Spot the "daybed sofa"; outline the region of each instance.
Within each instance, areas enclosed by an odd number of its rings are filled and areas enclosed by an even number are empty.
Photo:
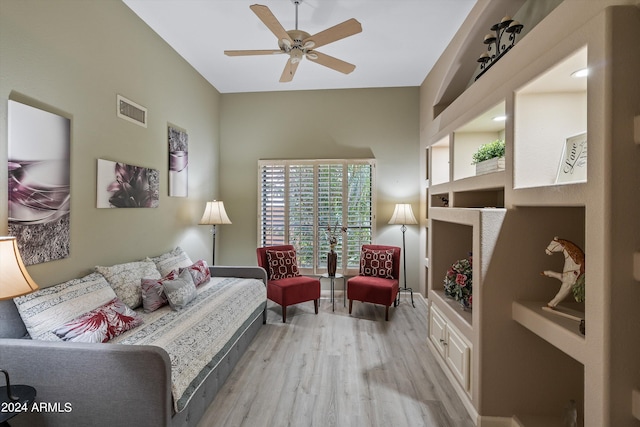
[[[9,372],[12,384],[28,384],[37,389],[36,402],[42,402],[41,410],[22,413],[11,419],[12,426],[195,426],[199,421],[232,370],[266,320],[266,271],[259,267],[207,267],[212,278],[197,288],[197,297],[180,308],[167,305],[147,314],[142,307],[135,310],[142,323],[104,343],[93,343],[60,341],[62,327],[57,328],[57,337],[47,331],[34,339],[24,335],[26,323],[31,326],[30,332],[39,333],[38,328],[48,327],[46,323],[33,326],[29,313],[39,307],[50,310],[57,301],[38,304],[26,298],[0,302],[0,367]],[[107,292],[95,272],[87,276],[92,289],[99,283],[100,292]],[[74,280],[65,290],[72,294],[83,293]],[[169,337],[158,332],[164,328],[169,330]],[[216,336],[208,343],[201,343],[211,336]],[[55,292],[52,286],[36,292],[49,290]]]

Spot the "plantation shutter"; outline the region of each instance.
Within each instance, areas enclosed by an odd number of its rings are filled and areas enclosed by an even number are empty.
[[[348,166],[347,219],[349,226],[347,232],[347,252],[348,268],[359,268],[361,246],[372,242],[373,213],[372,196],[372,183],[373,173],[371,164],[353,164]]]
[[[286,186],[285,165],[262,165],[260,173],[261,178],[260,209],[260,246],[269,246],[286,244],[287,240],[285,237],[285,202]]]
[[[259,192],[259,246],[291,244],[296,248],[299,267],[302,274],[321,274],[326,272],[327,255],[330,250],[328,226],[338,241],[335,249],[338,254],[338,272],[345,274],[358,274],[361,244],[371,244],[375,233],[375,193],[374,189],[375,165],[373,160],[267,160],[259,162],[260,187]],[[347,227],[346,233],[340,231],[343,226]]]
[[[294,245],[297,251],[297,256],[298,266],[302,269],[313,268],[315,234],[314,219],[314,165],[288,165],[289,172],[288,181],[289,185],[288,196],[288,244]]]

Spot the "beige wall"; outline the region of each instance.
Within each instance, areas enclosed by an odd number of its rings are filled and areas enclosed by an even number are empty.
[[[399,226],[387,225],[396,203],[412,203],[416,217],[418,213],[419,188],[417,155],[419,146],[419,89],[414,88],[402,88],[226,94],[222,96],[220,167],[220,194],[233,224],[220,227],[220,243],[216,257],[218,263],[256,264],[255,251],[257,243],[257,165],[259,159],[367,158],[371,157],[377,159],[377,243],[402,246],[402,236]],[[417,290],[418,266],[418,226],[410,226],[406,232],[407,246],[407,285]]]
[[[387,226],[396,202],[410,202],[418,212],[418,163],[415,157],[419,146],[419,88],[374,89],[221,95],[120,1],[22,1],[0,0],[0,115],[0,236],[7,233],[7,183],[6,179],[7,125],[7,99],[12,99],[71,118],[71,257],[28,267],[37,282],[45,286],[87,273],[97,264],[106,265],[134,260],[160,253],[180,245],[194,258],[211,259],[211,238],[208,227],[197,225],[206,201],[216,197],[223,200],[234,225],[218,227],[217,264],[254,264],[257,235],[257,160],[265,158],[376,158],[378,163],[378,242],[401,245],[400,226]],[[154,209],[96,209],[96,161],[101,158],[159,169],[161,174],[160,208]],[[166,128],[169,123],[185,129],[189,135],[189,198],[168,198]],[[146,129],[115,117],[116,93],[149,108],[149,125]],[[408,285],[417,288],[418,226],[412,226],[407,232]]]
[[[219,112],[220,94],[120,1],[28,1],[0,0],[0,191],[0,235],[7,234],[7,100],[13,99],[71,118],[71,253],[69,258],[28,267],[37,283],[46,286],[87,273],[96,264],[108,265],[161,253],[180,244],[194,259],[211,257],[211,239],[206,227],[196,225],[202,213],[205,201],[215,196],[218,178]],[[161,177],[159,209],[96,209],[96,161],[98,157],[158,169]],[[167,123],[184,128],[189,134],[189,198],[168,198]],[[147,129],[115,117],[116,94],[120,94],[148,108],[149,123]]]

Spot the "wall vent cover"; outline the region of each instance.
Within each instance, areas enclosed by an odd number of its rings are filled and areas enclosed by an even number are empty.
[[[137,124],[146,128],[148,119],[147,114],[147,109],[144,107],[120,95],[117,95],[117,116],[123,119]]]

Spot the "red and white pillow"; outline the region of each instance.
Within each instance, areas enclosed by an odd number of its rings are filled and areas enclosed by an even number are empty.
[[[58,337],[65,341],[95,343],[103,343],[141,324],[142,318],[116,297],[107,303],[76,318],[62,325],[53,331]]]
[[[178,273],[182,273],[183,270],[188,270],[192,277],[194,283],[196,287],[208,282],[211,277],[209,268],[205,260],[199,260],[188,267],[180,268]]]
[[[296,254],[295,250],[267,250],[266,252],[269,271],[269,276],[271,280],[277,280],[285,278],[296,277],[300,275],[298,270]]]
[[[178,275],[177,271],[172,271],[161,279],[141,279],[141,286],[142,302],[145,313],[148,313],[152,312],[169,303],[168,302],[164,289],[163,282],[176,279]]]
[[[360,269],[360,275],[393,279],[393,250],[377,250],[365,248],[362,248],[361,252]]]

